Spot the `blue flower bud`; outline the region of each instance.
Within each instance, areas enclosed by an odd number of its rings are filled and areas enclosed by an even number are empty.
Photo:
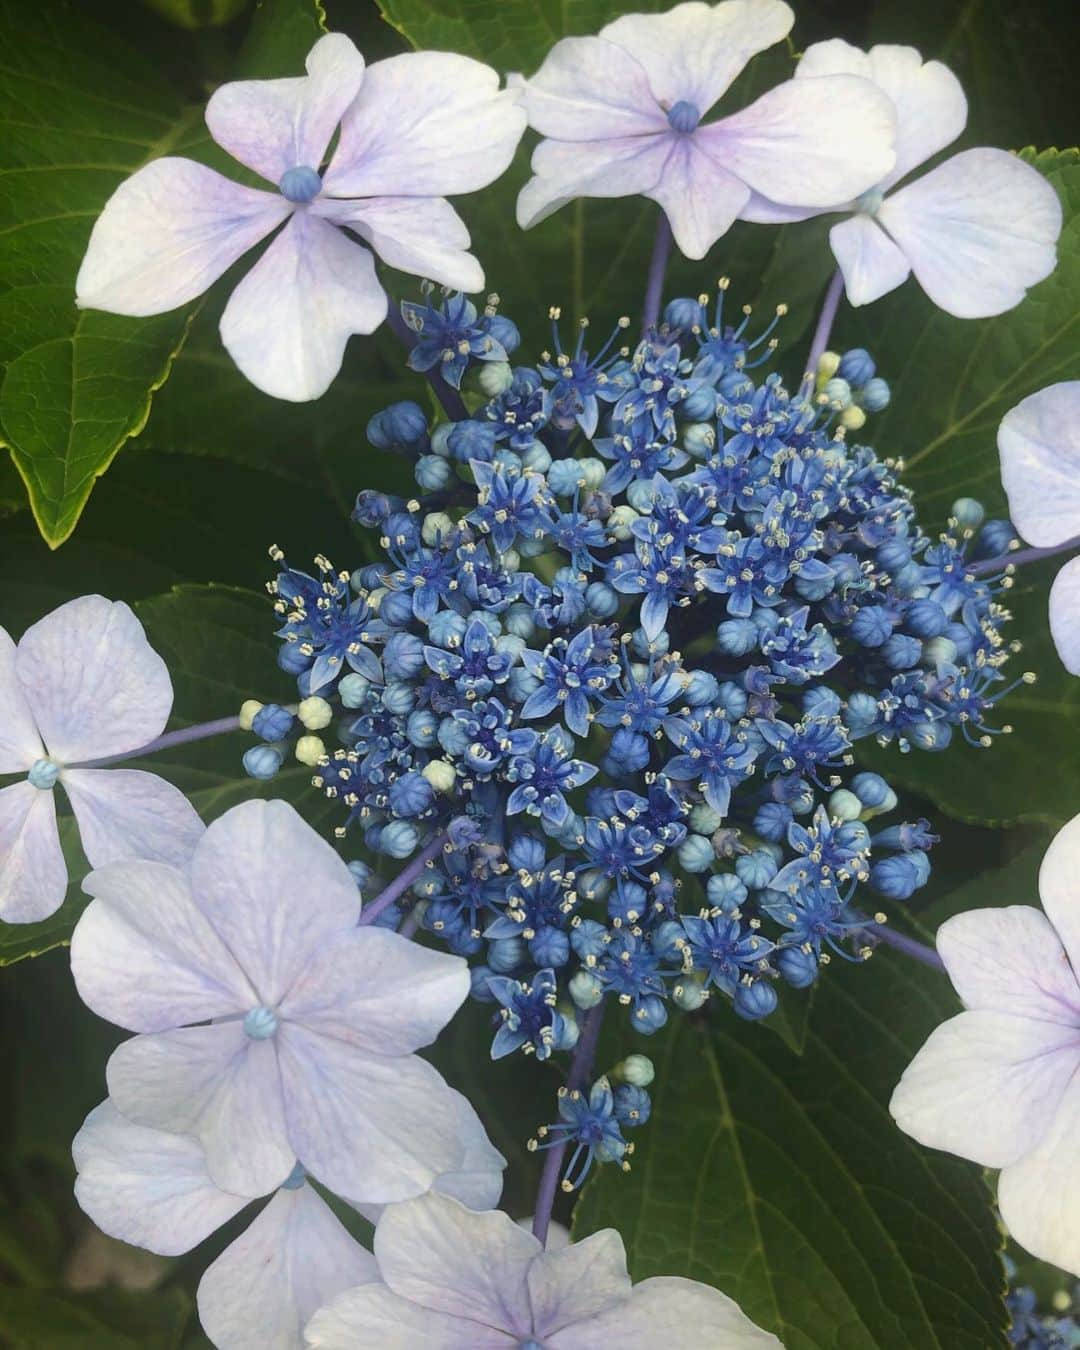
[[[896,572],[911,562],[912,555],[909,543],[903,539],[894,539],[881,544],[877,550],[877,562],[884,571]]]
[[[663,323],[667,328],[689,334],[696,327],[703,326],[705,319],[700,302],[692,297],[679,297],[668,302],[663,311]]]
[[[787,837],[788,829],[794,818],[794,814],[789,806],[778,802],[766,802],[758,809],[753,822],[754,831],[763,838],[781,844]]]
[[[378,852],[396,859],[405,859],[414,852],[419,842],[419,832],[411,822],[406,820],[393,820],[384,826],[379,833]],[[426,780],[420,780],[426,784]]]
[[[547,480],[550,490],[556,495],[562,497],[571,497],[577,489],[581,476],[579,461],[571,458],[561,458],[554,461],[547,473]]]
[[[716,856],[709,838],[690,833],[677,848],[678,863],[688,872],[693,873],[705,871],[715,863]]]
[[[494,972],[485,964],[478,964],[470,967],[470,997],[478,1002],[491,1003],[497,1002],[488,985],[488,981]]]
[[[27,779],[34,788],[44,791],[52,790],[60,775],[61,765],[49,758],[39,758],[33,763],[28,772]]]
[[[604,987],[600,980],[590,972],[584,969],[578,969],[568,982],[568,990],[571,998],[576,1006],[584,1011],[596,1006],[601,1002],[604,996]]]
[[[420,816],[429,809],[434,800],[434,790],[426,778],[419,772],[412,770],[397,778],[390,786],[388,795],[391,808],[397,816],[412,817]]]
[[[272,745],[258,745],[252,747],[245,752],[242,758],[243,767],[248,776],[263,781],[272,779],[280,768],[283,761],[283,753]]]
[[[859,392],[859,401],[864,410],[869,413],[876,413],[884,410],[889,404],[891,400],[891,391],[889,385],[884,379],[879,377],[868,380]]]
[[[419,637],[409,633],[399,632],[392,635],[386,643],[383,656],[384,671],[389,678],[399,680],[409,680],[421,672],[425,666],[423,643]]]
[[[812,950],[808,952],[797,946],[781,946],[776,957],[776,966],[784,980],[793,987],[800,989],[809,987],[816,981],[819,971],[818,959]]]
[[[244,1033],[253,1040],[264,1040],[272,1038],[278,1029],[278,1017],[272,1008],[261,1005],[249,1010],[245,1016],[242,1025]]]
[[[368,863],[360,859],[355,859],[346,864],[358,888],[362,893],[375,873]]]
[[[361,707],[365,701],[370,687],[370,682],[363,676],[357,673],[351,672],[340,679],[337,690],[343,706],[348,709],[355,709]]]
[[[431,448],[434,454],[442,458],[450,458],[450,451],[448,441],[455,424],[451,422],[443,422],[436,426],[431,434]]]
[[[605,759],[615,767],[616,775],[636,772],[642,769],[649,763],[651,756],[651,748],[645,736],[626,727],[619,727],[613,733],[608,752]]]
[[[488,943],[488,964],[496,974],[509,974],[525,964],[527,957],[527,952],[524,940],[518,937],[498,939]]]
[[[730,914],[739,909],[747,899],[748,891],[743,881],[734,873],[727,872],[715,874],[709,878],[706,889],[709,905],[720,909],[726,914]]]
[[[759,1020],[771,1014],[778,1005],[778,996],[772,983],[761,978],[748,984],[741,982],[736,986],[733,1003],[735,1012],[741,1017],[747,1020]]]
[[[719,693],[719,683],[715,676],[709,672],[702,670],[695,670],[689,673],[689,681],[683,693],[683,700],[690,706],[695,708],[715,704]]]
[[[300,642],[284,642],[279,646],[276,659],[279,667],[288,674],[295,676],[309,669],[313,661],[313,657],[302,652]]]
[[[586,605],[591,616],[602,620],[611,618],[617,612],[619,605],[619,595],[607,582],[593,582],[587,587],[585,595]]]
[[[700,427],[716,415],[717,403],[716,391],[707,384],[703,384],[689,394],[679,407],[680,416],[700,428],[697,435],[702,447],[702,453],[706,453],[715,447],[716,440],[714,431],[711,445],[707,445],[707,438],[703,437]],[[689,443],[686,449],[690,449]]]
[[[411,621],[413,613],[411,596],[403,591],[389,591],[382,598],[379,608],[379,617],[387,624],[392,627],[402,627]]]
[[[837,372],[841,378],[856,386],[864,385],[876,375],[876,365],[868,351],[861,348],[853,348],[844,353],[841,357]]]
[[[778,871],[777,863],[770,853],[763,849],[759,849],[736,859],[735,866],[737,876],[748,888],[757,890],[768,886]]]
[[[647,995],[639,1001],[630,1021],[635,1030],[646,1035],[652,1035],[663,1027],[668,1019],[667,1009],[662,999],[657,995]]]
[[[451,468],[447,460],[436,455],[424,455],[419,458],[415,467],[415,478],[419,486],[426,492],[440,491],[450,483],[452,475]]]
[[[428,709],[419,709],[410,714],[406,726],[406,735],[410,743],[419,749],[430,749],[435,745],[439,721],[436,715]]]
[[[895,794],[885,779],[876,773],[868,772],[861,772],[854,777],[851,786],[852,790],[866,808],[874,809],[882,807],[891,800],[895,804]]]
[[[738,618],[722,621],[717,628],[717,639],[719,650],[725,655],[736,658],[743,657],[756,650],[760,637],[760,632],[756,624],[749,618]]]
[[[520,333],[516,325],[509,319],[499,314],[487,317],[487,332],[503,349],[506,354],[511,354],[520,344],[521,340]]]
[[[532,607],[522,602],[515,602],[502,616],[506,632],[527,641],[532,638],[536,631],[536,627],[532,615]]]
[[[940,636],[945,630],[948,620],[944,610],[938,602],[928,599],[920,599],[912,602],[907,608],[904,615],[904,626],[917,637],[924,640]]]
[[[883,646],[891,634],[894,626],[894,616],[885,606],[863,606],[856,614],[850,626],[850,632],[853,639],[867,648],[877,648]]]
[[[877,725],[880,714],[877,701],[873,696],[862,691],[855,691],[848,698],[845,722],[852,737],[857,738],[871,733]]]
[[[381,525],[401,504],[402,499],[369,489],[358,492],[352,514],[353,518],[360,524],[368,528]]]
[[[950,510],[950,516],[956,519],[962,529],[975,531],[979,530],[985,520],[985,510],[981,503],[969,497],[963,497],[954,502]]]
[[[630,644],[632,653],[640,659],[646,660],[651,656],[659,657],[667,654],[670,648],[670,639],[666,630],[659,633],[655,638],[650,639],[641,627],[634,630]]]
[[[628,1082],[623,1082],[614,1088],[613,1093],[615,1117],[624,1128],[635,1128],[646,1124],[651,1114],[651,1099],[644,1087]]]
[[[715,699],[716,707],[726,712],[730,719],[737,720],[745,715],[748,705],[748,696],[746,691],[733,681],[725,681],[717,687]]]
[[[910,725],[906,730],[907,739],[917,748],[924,751],[942,751],[950,744],[952,737],[952,729],[949,723],[943,720],[933,722],[926,721]]]
[[[575,954],[584,962],[590,957],[599,958],[606,949],[608,934],[606,926],[594,920],[586,919],[571,928],[570,941]]]
[[[417,403],[410,401],[395,402],[372,417],[367,425],[367,438],[376,449],[385,450],[404,448],[411,449],[427,437],[427,417]]]
[[[544,866],[546,859],[546,849],[541,841],[530,835],[518,835],[513,838],[508,849],[508,858],[512,867],[517,870],[524,870],[530,872],[539,872]]]
[[[384,708],[389,712],[396,715],[404,715],[411,711],[416,701],[416,690],[412,685],[398,682],[385,685],[381,695],[381,700]]]
[[[921,642],[917,638],[901,633],[894,633],[885,643],[882,648],[882,657],[889,668],[898,671],[912,668],[920,662],[923,650]]]
[[[551,925],[546,925],[537,931],[535,936],[528,941],[529,957],[538,968],[560,968],[568,962],[570,954],[570,946],[568,934],[564,931]]]
[[[1012,541],[1018,537],[1015,528],[1009,520],[992,519],[985,522],[977,536],[973,553],[976,558],[989,558],[1001,556],[1008,552]]]
[[[841,409],[846,409],[852,405],[852,393],[849,383],[844,378],[834,377],[826,382],[822,391],[830,405],[837,406]]]
[[[552,456],[545,446],[539,441],[535,441],[522,453],[521,460],[524,468],[545,475],[552,465]]]
[[[925,854],[919,854],[921,864],[915,861],[915,853],[895,854],[879,860],[871,868],[870,883],[874,890],[887,898],[895,900],[906,900],[924,883],[929,874],[929,863]]]

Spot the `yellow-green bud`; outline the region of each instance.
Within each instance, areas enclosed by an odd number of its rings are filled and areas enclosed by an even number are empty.
[[[816,375],[816,383],[819,390],[831,379],[835,376],[840,364],[841,358],[838,353],[831,351],[826,351],[819,357]]]
[[[381,605],[382,600],[388,592],[388,588],[384,587],[380,587],[371,591],[367,597],[367,602],[372,611],[377,613]]]
[[[843,411],[839,420],[841,425],[848,430],[857,431],[865,425],[867,419],[865,411],[860,407],[853,405]]]
[[[445,540],[455,529],[454,521],[446,512],[432,512],[425,516],[422,526],[422,541],[426,546],[431,547],[435,546],[437,539],[441,538]]]
[[[453,789],[456,775],[453,765],[444,760],[432,760],[421,770],[422,774],[436,791],[447,794]]]
[[[595,490],[600,487],[606,475],[608,467],[603,460],[595,458],[587,458],[579,461],[577,467],[587,489]]]
[[[311,696],[302,700],[298,706],[297,715],[303,726],[311,731],[317,731],[323,729],[329,725],[333,718],[333,710],[331,704],[326,700],[318,696]]]
[[[638,512],[628,505],[618,505],[613,509],[608,518],[606,524],[608,530],[618,542],[627,542],[632,536],[630,527],[638,517]]]
[[[298,762],[313,768],[326,754],[325,746],[321,738],[315,735],[306,735],[299,739],[295,747],[295,756]]]
[[[247,732],[251,731],[254,718],[264,705],[260,701],[254,700],[244,700],[239,713],[239,725],[240,729]]]

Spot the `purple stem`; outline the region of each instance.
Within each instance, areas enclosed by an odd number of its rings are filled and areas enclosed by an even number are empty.
[[[371,901],[362,908],[359,926],[370,925],[414,883],[423,872],[427,864],[439,854],[448,838],[446,831],[439,831],[393,880]]]
[[[975,563],[968,568],[969,573],[977,578],[994,574],[1003,570],[1007,565],[1020,566],[1064,553],[1080,549],[1080,534],[1058,545],[1042,548],[1033,547],[1017,550],[999,557]]]
[[[642,332],[643,336],[656,324],[659,318],[664,280],[673,237],[670,224],[666,215],[661,208],[661,215],[658,224],[651,257],[645,292],[642,323]]]
[[[233,715],[194,725],[164,734],[141,747],[130,751],[70,766],[74,768],[98,768],[155,753],[172,747],[197,741],[239,729],[239,716]]]
[[[532,1228],[533,1234],[542,1244],[546,1243],[558,1182],[567,1144],[565,1140],[547,1150],[538,1190]],[[571,1060],[566,1086],[571,1091],[581,1088],[591,1074],[598,1044],[603,1014],[603,1002],[585,1012],[581,1034]]]
[[[429,370],[426,374],[434,393],[450,419],[456,421],[467,420],[469,416],[468,410],[459,393],[448,384],[437,371]],[[408,327],[397,305],[391,301],[389,306],[387,320],[391,329],[409,350],[415,345],[417,338],[415,333]]]
[[[829,284],[809,351],[806,367],[806,377],[812,381],[816,376],[819,359],[828,346],[832,328],[844,287],[844,279],[839,267],[835,272]]]
[[[931,968],[944,972],[946,968],[942,960],[934,948],[906,936],[894,930],[887,925],[868,924],[866,931],[882,943]]]

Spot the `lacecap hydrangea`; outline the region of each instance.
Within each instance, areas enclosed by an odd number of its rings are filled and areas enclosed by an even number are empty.
[[[372,894],[376,859],[414,860],[389,921],[411,905],[413,920],[472,963],[472,997],[493,1006],[493,1056],[523,1051],[542,1059],[575,1046],[586,1011],[615,1002],[644,1037],[711,998],[746,1020],[768,1017],[784,989],[807,990],[833,956],[862,961],[874,947],[880,899],[903,902],[928,880],[933,836],[927,821],[885,821],[898,799],[881,775],[855,769],[852,747],[866,739],[907,751],[943,751],[954,737],[989,745],[1009,653],[1000,598],[1010,579],[978,564],[1005,553],[1014,531],[963,499],[940,534],[923,532],[895,461],[879,458],[857,433],[890,396],[867,351],[829,354],[796,390],[758,370],[773,353],[772,326],[753,337],[748,313],[728,324],[720,295],[673,299],[636,347],[623,346],[627,320],[596,345],[585,323],[565,346],[553,311],[553,347],[534,365],[513,365],[520,335],[492,298],[482,311],[455,293],[402,305],[413,367],[438,377],[453,418],[432,423],[417,403],[393,403],[368,424],[372,446],[412,457],[419,494],[413,501],[362,490],[353,517],[376,537],[381,560],[349,573],[320,557],[313,575],[284,565],[270,587],[281,622],[279,663],[298,680],[299,709],[248,708],[259,742],[244,758],[250,773],[271,777],[290,752],[312,767],[314,785],[342,805],[338,836],[356,840],[355,878]],[[620,1071],[560,1097],[558,1118],[539,1138],[572,1144],[569,1185],[595,1160],[626,1162],[626,1130],[648,1119],[648,1070]]]

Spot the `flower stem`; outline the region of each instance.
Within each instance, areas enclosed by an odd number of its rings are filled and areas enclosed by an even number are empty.
[[[819,359],[828,346],[832,328],[843,292],[844,282],[843,274],[838,267],[829,284],[811,344],[806,365],[806,378],[812,381],[816,375]]]
[[[673,237],[670,224],[666,214],[661,208],[647,279],[642,320],[642,331],[643,337],[657,322],[659,317],[665,274]]]
[[[186,744],[233,731],[239,728],[239,716],[232,715],[166,733],[137,749],[70,766],[74,768],[99,768],[151,754],[179,745]]]
[[[446,831],[439,831],[392,881],[371,901],[363,907],[359,921],[360,926],[372,924],[380,914],[398,899],[420,876],[429,862],[436,857],[442,849],[448,838]]]
[[[553,1146],[547,1151],[538,1189],[532,1228],[533,1234],[542,1244],[546,1244],[559,1177],[566,1149],[566,1141]],[[592,1071],[599,1039],[604,1007],[602,1002],[586,1012],[583,1019],[581,1034],[571,1060],[566,1086],[571,1091],[579,1089],[584,1085]]]
[[[946,968],[943,961],[934,948],[902,934],[885,925],[868,923],[866,931],[882,943],[931,968],[944,972]]]
[[[468,410],[461,397],[436,371],[427,371],[427,377],[435,395],[449,418],[454,421],[468,420],[469,416]],[[416,337],[403,318],[397,305],[391,302],[389,306],[387,320],[391,329],[410,351],[415,344]]]
[[[977,578],[1001,572],[1007,566],[1020,566],[1039,561],[1064,553],[1080,549],[1080,534],[1058,545],[1041,548],[1033,547],[1018,550],[987,560],[975,563],[967,569],[970,574]]]

